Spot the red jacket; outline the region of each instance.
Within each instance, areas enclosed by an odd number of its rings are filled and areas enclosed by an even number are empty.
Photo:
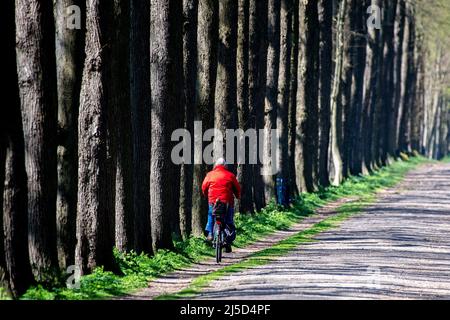
[[[205,197],[208,197],[208,203],[211,204],[215,203],[218,197],[220,201],[228,203],[232,207],[234,207],[234,199],[233,195],[239,199],[241,190],[240,186],[234,174],[226,169],[223,165],[218,165],[211,171],[207,174],[202,184],[202,191]]]

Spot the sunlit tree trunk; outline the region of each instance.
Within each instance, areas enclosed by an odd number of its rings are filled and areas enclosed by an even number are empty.
[[[335,61],[334,73],[331,97],[331,150],[334,172],[334,176],[332,180],[333,185],[339,185],[343,179],[343,164],[341,154],[342,120],[342,106],[339,100],[340,84],[342,76],[343,68],[344,40],[344,32],[345,14],[347,6],[347,0],[342,0],[339,6],[336,25],[337,25],[336,38]]]

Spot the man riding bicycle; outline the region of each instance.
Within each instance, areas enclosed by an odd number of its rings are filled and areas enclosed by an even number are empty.
[[[223,158],[219,158],[216,162],[212,171],[207,174],[202,184],[202,191],[204,196],[208,198],[209,209],[208,214],[208,221],[205,229],[208,234],[207,237],[208,241],[212,241],[213,237],[213,227],[214,223],[213,218],[213,209],[215,204],[218,200],[223,203],[227,204],[228,208],[225,218],[225,223],[231,232],[231,235],[226,238],[225,251],[230,254],[231,250],[231,245],[235,238],[234,215],[234,196],[239,200],[241,189],[235,175],[231,172],[227,170],[226,162]]]

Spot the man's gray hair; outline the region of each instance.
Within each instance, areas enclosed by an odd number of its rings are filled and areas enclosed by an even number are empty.
[[[221,157],[222,158],[218,158],[215,163],[214,166],[215,167],[221,165],[226,167],[227,164],[226,163],[225,159]]]

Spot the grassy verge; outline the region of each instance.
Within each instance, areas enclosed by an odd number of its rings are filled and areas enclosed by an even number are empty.
[[[200,288],[210,281],[229,272],[233,272],[259,264],[266,263],[268,258],[284,254],[303,241],[310,241],[312,237],[318,233],[330,228],[357,211],[372,199],[377,191],[383,188],[391,187],[401,180],[405,173],[417,165],[427,160],[417,157],[404,161],[400,161],[366,176],[351,177],[338,187],[330,187],[314,193],[305,194],[288,209],[284,209],[272,203],[259,213],[252,215],[243,215],[237,214],[235,220],[238,235],[235,245],[239,247],[243,247],[276,230],[288,229],[292,224],[307,216],[313,214],[315,209],[332,201],[345,197],[359,197],[357,202],[347,204],[341,207],[338,215],[328,219],[272,247],[257,253],[241,263],[223,268],[218,271],[196,279],[188,290],[184,290],[180,297],[195,293]],[[122,254],[115,251],[115,256],[124,275],[119,276],[99,268],[91,274],[81,278],[79,289],[70,289],[62,287],[45,288],[41,286],[30,288],[21,299],[101,299],[128,293],[138,289],[146,287],[149,281],[163,274],[189,265],[214,255],[212,248],[202,239],[196,238],[191,238],[185,241],[176,242],[174,251],[161,250],[151,257],[144,254],[137,255],[136,253]],[[177,298],[177,296],[162,298]]]

